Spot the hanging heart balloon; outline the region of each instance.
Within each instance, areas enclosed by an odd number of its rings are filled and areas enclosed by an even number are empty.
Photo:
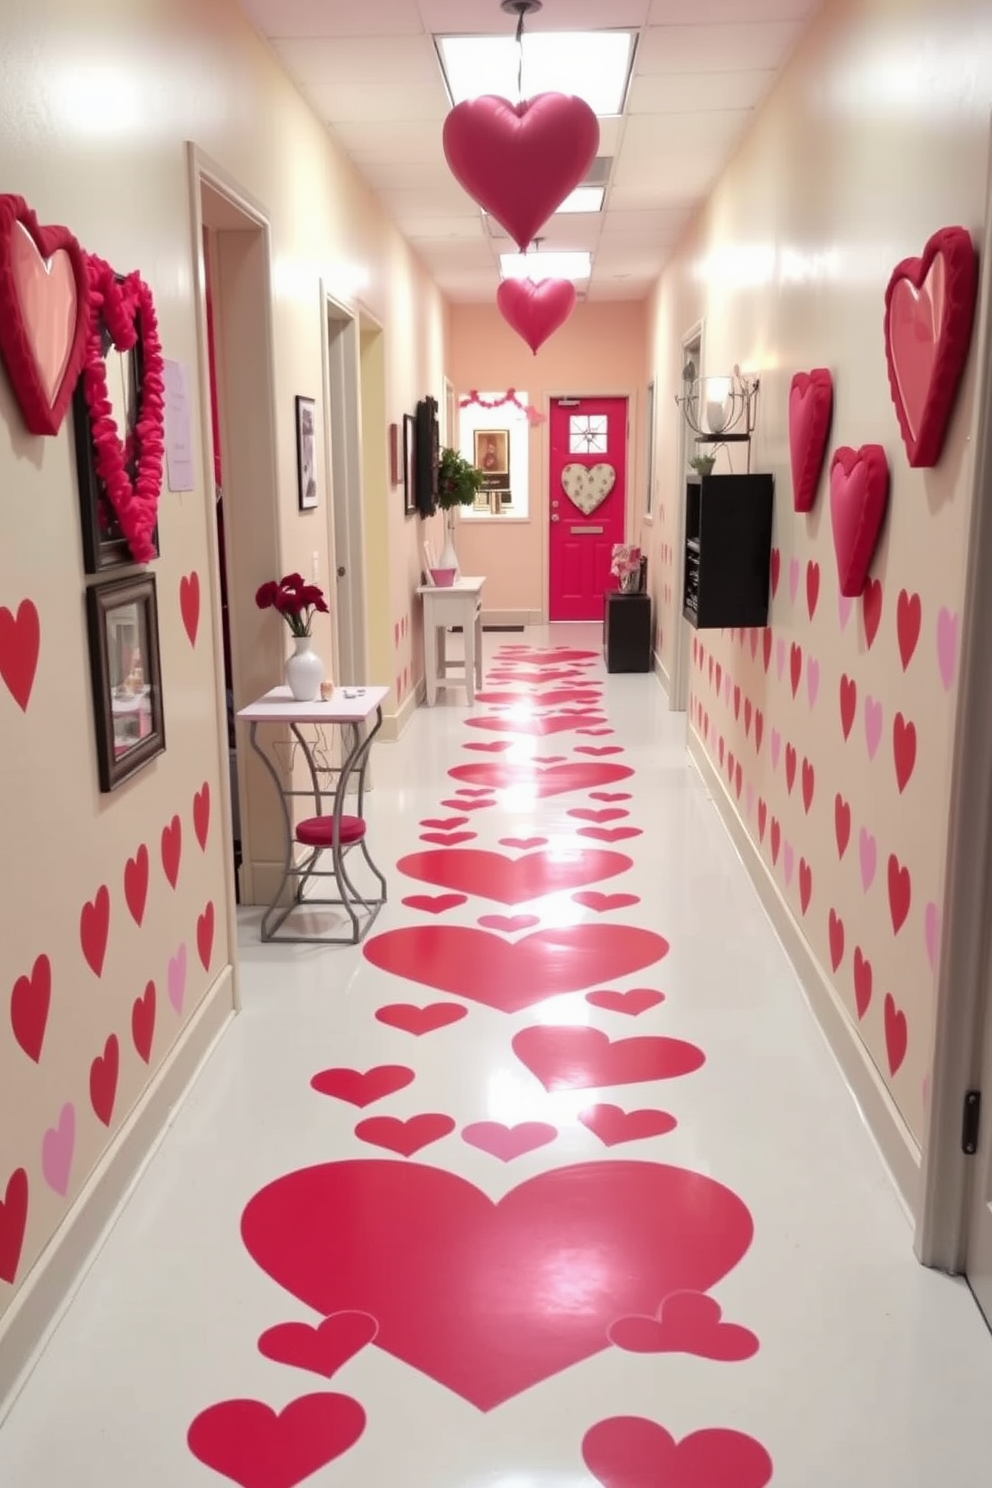
[[[480,206],[496,219],[523,252],[565,199],[585,178],[599,145],[599,123],[593,110],[581,98],[548,92],[515,105],[500,97],[488,95],[458,103],[447,116],[443,130],[443,147],[448,166],[459,183]]]
[[[496,298],[497,306],[504,319],[521,337],[536,355],[539,348],[569,318],[576,301],[576,290],[572,281],[560,279],[527,280],[507,279],[499,285]]]

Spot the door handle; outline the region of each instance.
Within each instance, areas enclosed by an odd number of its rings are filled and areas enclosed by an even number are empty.
[[[558,514],[553,513],[550,518],[551,523],[556,523],[560,521],[560,518]]]
[[[338,566],[337,570],[336,570],[338,578],[342,578],[346,576],[346,570],[344,566]]]

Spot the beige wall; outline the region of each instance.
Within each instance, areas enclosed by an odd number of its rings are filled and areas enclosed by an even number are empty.
[[[566,324],[534,355],[492,305],[453,305],[450,312],[450,376],[460,398],[470,391],[523,390],[531,403],[547,415],[549,394],[627,394],[631,397],[630,440],[628,448],[628,513],[637,510],[643,471],[641,426],[646,380],[647,318],[644,305],[633,301],[608,304],[580,303]],[[457,523],[456,542],[462,572],[486,575],[485,610],[540,616],[546,612],[546,535],[549,448],[546,422],[530,431],[529,520],[504,524],[498,519]],[[630,537],[636,540],[640,524],[631,517]]]
[[[221,782],[227,744],[218,732],[209,533],[213,505],[198,462],[196,491],[162,496],[157,581],[168,752],[110,797],[98,793],[83,604],[84,589],[71,420],[53,440],[26,437],[5,377],[0,376],[0,605],[12,611],[29,598],[41,614],[41,660],[26,713],[0,682],[0,811],[6,847],[0,905],[0,1202],[10,1174],[23,1166],[30,1182],[26,1234],[14,1286],[0,1279],[1,1314],[233,954],[225,927],[230,878],[221,820]],[[276,401],[278,540],[257,579],[296,568],[307,574],[316,549],[324,582],[329,578],[329,493],[316,517],[297,512],[294,394],[322,395],[320,280],[346,301],[357,293],[384,333],[386,420],[396,420],[427,390],[440,396],[444,339],[444,304],[425,273],[230,0],[90,0],[11,0],[0,21],[4,81],[0,99],[5,191],[24,194],[44,222],[67,223],[86,247],[125,271],[139,267],[155,293],[165,356],[185,362],[193,378],[199,435],[193,257],[185,141],[193,140],[259,203],[271,220],[274,284],[272,327]],[[400,494],[376,490],[381,509],[368,559],[370,588],[396,620],[411,611],[410,586],[418,566],[419,522],[404,522]],[[8,1009],[13,987],[41,955],[51,960],[51,1003],[40,1060],[29,1059],[14,1039]],[[103,885],[109,891],[110,923],[105,963],[98,978],[82,959],[79,938],[80,912]],[[42,1143],[71,1103],[75,1130],[67,1192],[57,1194],[42,1175]],[[119,1080],[110,1127],[98,1121],[90,1102],[91,1067],[112,1036],[119,1045]],[[123,899],[125,863],[143,845],[150,855],[150,884],[142,924],[136,924]],[[154,981],[156,1018],[150,1064],[140,1060],[132,1036],[132,1007]],[[197,573],[203,605],[196,644],[190,646],[178,611],[181,579]],[[170,888],[161,863],[161,833],[176,815],[182,824],[182,861],[176,889]],[[193,796],[206,782],[214,808],[205,852],[193,836]],[[197,924],[211,903],[216,927],[207,967],[197,955]],[[256,631],[239,642],[256,648],[276,621],[258,614]],[[186,974],[181,997],[168,968],[184,947]],[[383,683],[395,680],[379,636],[375,652]],[[330,658],[332,639],[326,625],[316,635],[316,648]],[[368,477],[381,486],[384,470],[372,460]]]
[[[658,519],[653,527],[652,568],[664,667],[671,668],[683,623],[674,615],[675,573],[666,556],[674,544],[681,489],[674,404],[680,338],[701,317],[705,322],[704,371],[722,375],[736,362],[762,376],[754,465],[776,476],[774,543],[781,555],[781,578],[769,618],[775,643],[768,673],[740,637],[702,632],[703,662],[691,672],[690,722],[709,724],[704,746],[719,771],[721,749],[744,766],[742,795],[732,801],[757,844],[759,804],[768,812],[761,854],[917,1141],[923,1130],[934,986],[931,955],[945,848],[954,693],[943,686],[937,664],[938,614],[960,615],[973,469],[974,353],[941,463],[930,472],[909,470],[888,391],[882,331],[883,294],[892,267],[943,225],[963,224],[982,242],[992,88],[992,10],[976,0],[836,0],[818,19],[657,288],[649,366],[658,375]],[[825,482],[809,518],[793,514],[788,458],[787,405],[791,375],[816,366],[831,367],[836,382],[832,444],[883,443],[892,470],[891,509],[872,571],[884,590],[881,624],[869,648],[860,602],[842,623]],[[917,730],[916,770],[900,795],[893,766],[893,727],[900,712]],[[920,598],[923,622],[915,653],[904,671],[898,647],[897,620],[901,592]],[[907,922],[894,934],[887,885],[890,854],[911,873],[912,900]],[[765,720],[761,750],[731,706],[736,685]],[[839,690],[845,675],[857,685],[857,717],[847,743],[840,728]],[[862,1018],[855,1009],[855,952],[872,964],[872,996]],[[907,1053],[893,1076],[886,1047],[886,997],[891,1032],[906,1015]],[[882,711],[882,737],[873,760],[866,745],[865,708],[869,697]],[[840,858],[835,832],[836,797],[851,806],[851,842]],[[843,952],[834,972],[828,938],[831,913],[843,923]],[[820,597],[811,620],[805,596],[808,565],[819,565]],[[792,646],[802,647],[804,676],[795,699],[788,676]],[[814,799],[807,815],[799,786],[804,759],[814,770]],[[812,870],[812,898],[804,914],[799,900],[800,859]],[[787,747],[797,753],[797,781],[790,795],[784,776]],[[867,869],[873,840],[877,866],[866,888],[859,858],[863,832]],[[775,867],[769,854],[773,818],[783,841]],[[809,662],[820,669],[814,705],[806,690]],[[777,734],[781,753],[776,770],[770,753]],[[716,665],[730,681],[719,689],[715,685]],[[794,601],[790,596],[790,572],[799,578]]]

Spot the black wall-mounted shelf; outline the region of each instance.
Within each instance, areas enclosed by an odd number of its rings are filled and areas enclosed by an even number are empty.
[[[774,480],[771,474],[720,475],[687,481],[685,531],[683,616],[696,628],[765,627],[768,615]]]

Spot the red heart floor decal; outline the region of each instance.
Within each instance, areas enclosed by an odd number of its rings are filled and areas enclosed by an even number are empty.
[[[678,1291],[707,1292],[739,1263],[751,1243],[753,1226],[747,1208],[730,1190],[704,1175],[671,1166],[617,1159],[553,1169],[528,1180],[495,1202],[465,1179],[422,1163],[408,1164],[385,1159],[322,1164],[281,1177],[255,1195],[244,1211],[241,1229],[246,1247],[260,1268],[320,1316],[358,1309],[378,1319],[375,1345],[485,1411],[607,1348],[607,1330],[618,1318],[655,1313],[659,1298]],[[548,1287],[548,1277],[568,1274],[568,1288]],[[745,1479],[729,1477],[732,1488],[744,1488]]]
[[[507,1163],[518,1157],[556,1140],[558,1133],[556,1128],[550,1124],[538,1122],[524,1122],[511,1127],[494,1121],[484,1121],[467,1125],[461,1132],[463,1141]]]
[[[477,836],[476,832],[465,831],[447,834],[432,832],[425,832],[420,834],[420,840],[431,844],[453,848],[463,843],[474,840]]]
[[[499,840],[499,845],[525,851],[542,846],[546,845],[548,839],[540,837],[531,837],[529,838],[505,838]]]
[[[602,1031],[582,1026],[536,1026],[523,1029],[511,1040],[514,1053],[547,1090],[586,1089],[674,1078],[693,1072],[705,1063],[703,1051],[694,1045],[680,1040],[658,1036],[645,1036],[613,1041]],[[589,927],[603,929],[609,934],[612,927]]]
[[[516,905],[553,893],[577,889],[621,874],[632,866],[632,860],[625,855],[601,849],[578,848],[567,852],[538,851],[513,860],[504,854],[476,849],[464,849],[445,852],[419,852],[402,858],[397,866],[401,873],[444,889],[480,896],[507,905]]]
[[[753,1356],[758,1351],[759,1343],[753,1332],[741,1326],[722,1322],[722,1311],[716,1300],[702,1293],[678,1292],[666,1298],[657,1316],[634,1316],[620,1319],[612,1325],[609,1335],[612,1343],[625,1351],[651,1354],[677,1352],[724,1362],[738,1362]]]
[[[406,1066],[392,1065],[379,1065],[364,1072],[349,1068],[332,1068],[320,1072],[311,1079],[311,1087],[319,1093],[347,1102],[357,1107],[362,1108],[402,1089],[411,1084],[415,1078],[413,1070]]]
[[[513,747],[512,742],[498,740],[489,742],[468,741],[463,743],[462,747],[467,750],[495,754],[504,753]]]
[[[586,684],[593,679],[571,669],[566,668],[543,671],[528,670],[524,668],[510,670],[509,669],[493,670],[489,678],[490,683],[506,683],[530,686],[537,686],[552,682],[568,682]]]
[[[451,1117],[438,1113],[422,1113],[405,1120],[388,1116],[368,1118],[358,1123],[354,1133],[360,1140],[408,1157],[448,1135],[454,1130],[456,1124]]]
[[[638,895],[620,893],[614,894],[609,894],[599,891],[587,891],[572,895],[573,902],[596,913],[604,913],[630,907],[640,903],[640,899]]]
[[[434,1003],[422,1008],[411,1004],[392,1004],[379,1008],[375,1014],[376,1020],[418,1037],[458,1022],[467,1016],[468,1010],[464,1005],[452,1003]]]
[[[539,930],[511,943],[488,931],[467,927],[433,924],[396,929],[365,941],[364,956],[379,969],[508,1013],[518,1012],[558,994],[579,991],[593,983],[629,975],[659,961],[668,952],[668,943],[654,932],[623,926],[594,924]],[[699,1058],[678,1073],[702,1064],[702,1053],[692,1050]],[[663,1039],[674,1048],[693,1049]],[[633,1078],[659,1078],[655,1075],[638,1075]],[[573,1031],[592,1035],[591,1029]]]
[[[610,1147],[632,1141],[655,1137],[667,1134],[676,1128],[678,1122],[669,1113],[648,1108],[626,1113],[620,1106],[608,1104],[597,1104],[579,1113],[578,1120],[606,1146]]]
[[[556,714],[515,718],[509,717],[479,717],[466,720],[467,726],[499,732],[506,732],[538,737],[542,737],[577,729],[581,723],[594,723],[602,721],[602,714],[590,713],[575,716]]]
[[[341,1312],[327,1318],[315,1328],[303,1323],[282,1324],[268,1329],[258,1340],[259,1353],[272,1361],[311,1371],[329,1379],[353,1357],[374,1340],[378,1327],[375,1319],[362,1312]]]
[[[577,835],[591,839],[610,843],[627,840],[642,834],[642,829],[630,827],[590,827],[579,828]]]
[[[405,906],[418,911],[438,915],[467,902],[467,896],[453,893],[444,895],[413,895],[403,898],[401,902]]]
[[[190,1426],[187,1438],[190,1451],[200,1462],[245,1488],[292,1488],[344,1454],[360,1439],[365,1427],[365,1412],[357,1401],[341,1394],[317,1393],[293,1401],[280,1412],[257,1400],[241,1399],[221,1402],[200,1413]]]
[[[664,993],[653,989],[636,988],[625,991],[604,990],[587,993],[585,1000],[592,1005],[611,1011],[635,1017],[664,1001]]]
[[[503,691],[482,692],[476,694],[476,701],[487,705],[518,705],[526,701],[532,701],[542,707],[553,708],[566,704],[597,705],[601,701],[599,693],[577,688],[575,689],[553,689],[536,695]]]
[[[686,1436],[679,1442],[663,1427],[644,1417],[615,1417],[600,1422],[587,1432],[582,1443],[583,1461],[603,1488],[765,1488],[771,1479],[774,1464],[766,1451],[755,1439],[733,1430],[708,1428]]]

